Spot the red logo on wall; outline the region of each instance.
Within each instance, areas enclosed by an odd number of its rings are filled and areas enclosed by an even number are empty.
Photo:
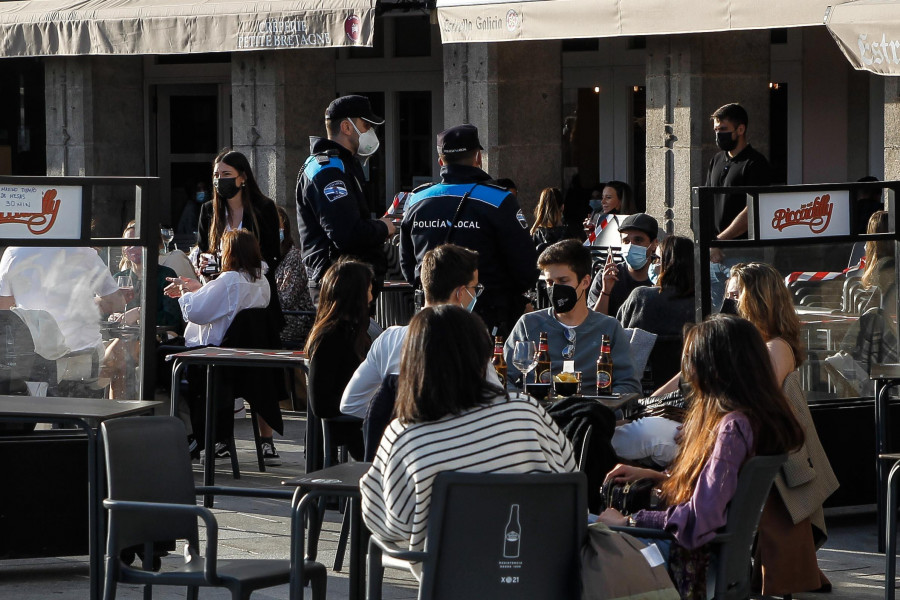
[[[345,33],[353,42],[357,42],[359,40],[361,29],[361,21],[359,17],[355,15],[350,15],[345,21],[344,25]]]
[[[41,213],[0,213],[0,224],[5,224],[10,223],[26,225],[31,233],[35,235],[41,235],[49,231],[54,225],[60,206],[60,200],[56,199],[57,193],[56,189],[50,189],[45,192],[42,197],[42,204]]]
[[[819,234],[828,228],[833,210],[830,194],[825,194],[820,197],[816,197],[813,202],[802,204],[798,210],[780,209],[775,211],[772,221],[772,227],[781,232],[788,227],[800,225],[808,226],[812,233]]]

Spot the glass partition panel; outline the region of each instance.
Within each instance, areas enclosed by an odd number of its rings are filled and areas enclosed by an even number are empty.
[[[0,394],[39,396],[102,397],[119,400],[147,399],[155,388],[153,360],[161,291],[158,279],[159,226],[154,214],[158,184],[156,178],[34,178],[0,178],[0,187],[8,196],[2,200],[18,202],[15,213],[7,206],[0,218]]]

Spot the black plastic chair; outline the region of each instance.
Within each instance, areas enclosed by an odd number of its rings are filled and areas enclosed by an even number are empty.
[[[530,598],[580,598],[580,550],[586,538],[586,477],[581,473],[539,474],[489,474],[454,472],[442,472],[434,479],[425,552],[415,552],[399,548],[374,537],[370,538],[369,558],[368,600],[380,600],[384,570],[383,554],[400,560],[421,562],[423,568],[418,600],[470,600],[476,598],[499,600]]]
[[[885,461],[893,461],[887,480],[887,494],[885,507],[886,515],[886,522],[885,538],[886,542],[885,557],[885,600],[894,600],[896,584],[897,526],[898,492],[898,484],[900,484],[900,454],[892,453],[879,454],[879,459]]]
[[[716,600],[745,600],[751,596],[751,551],[762,511],[776,475],[787,458],[786,454],[767,456],[757,456],[750,459],[741,468],[734,497],[729,505],[725,527],[709,542],[712,553],[717,556],[715,595]],[[611,527],[616,530],[641,538],[673,539],[669,533],[663,530],[629,527]]]
[[[122,418],[104,422],[100,428],[104,444],[109,498],[102,503],[109,513],[104,600],[114,600],[117,582],[136,584],[186,586],[189,598],[197,599],[198,587],[224,587],[230,590],[234,599],[247,599],[254,590],[290,582],[292,575],[305,583],[311,582],[314,600],[325,600],[327,577],[324,565],[301,558],[302,550],[292,544],[290,560],[257,559],[217,560],[218,525],[210,510],[196,504],[196,496],[208,492],[221,495],[280,498],[291,499],[292,491],[215,487],[209,488],[195,487],[184,425],[175,416]],[[154,543],[186,539],[185,564],[174,571],[156,572],[151,569]],[[122,549],[143,546],[144,568],[130,567],[120,560]],[[198,517],[205,523],[207,540],[205,557],[200,555]]]

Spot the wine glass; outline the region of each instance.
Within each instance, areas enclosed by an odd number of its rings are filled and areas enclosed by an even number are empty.
[[[126,305],[132,301],[134,297],[134,291],[133,280],[130,275],[121,275],[117,277],[117,286],[121,292]],[[119,327],[124,327],[124,315],[122,319],[119,323]]]
[[[527,391],[526,382],[528,374],[536,367],[537,363],[536,344],[532,341],[522,340],[516,342],[514,349],[512,360],[513,364],[523,375],[523,391]]]
[[[174,238],[174,229],[170,227],[164,227],[160,229],[165,246],[165,252],[168,253],[169,251],[169,245]]]

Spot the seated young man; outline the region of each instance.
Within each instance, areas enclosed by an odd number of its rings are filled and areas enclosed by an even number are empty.
[[[610,337],[613,366],[613,393],[641,393],[641,387],[631,359],[628,337],[616,319],[592,310],[588,307],[587,296],[591,281],[591,254],[579,241],[570,239],[551,245],[542,252],[538,259],[538,265],[545,277],[551,308],[525,314],[519,320],[505,343],[504,352],[508,370],[508,380],[511,387],[515,387],[522,375],[513,364],[512,358],[516,342],[522,340],[538,342],[541,332],[547,333],[552,374],[562,372],[563,360],[574,360],[575,371],[582,371],[582,392],[589,395],[596,386],[596,363],[601,347],[602,335]]]
[[[426,306],[434,306],[442,304],[454,304],[470,310],[478,295],[478,253],[463,247],[452,244],[445,244],[427,251],[423,258],[420,274]],[[365,359],[354,373],[341,398],[340,410],[344,414],[365,418],[371,400],[387,375],[399,374],[400,356],[402,345],[407,333],[408,326],[393,326],[386,329],[372,344]],[[493,369],[488,369],[487,376],[491,382],[500,384]]]
[[[645,213],[636,213],[625,218],[618,227],[622,244],[621,249],[625,263],[615,264],[610,257],[595,277],[588,296],[588,305],[596,311],[615,317],[619,308],[635,288],[653,285],[649,276],[649,268],[657,247],[658,221]]]

